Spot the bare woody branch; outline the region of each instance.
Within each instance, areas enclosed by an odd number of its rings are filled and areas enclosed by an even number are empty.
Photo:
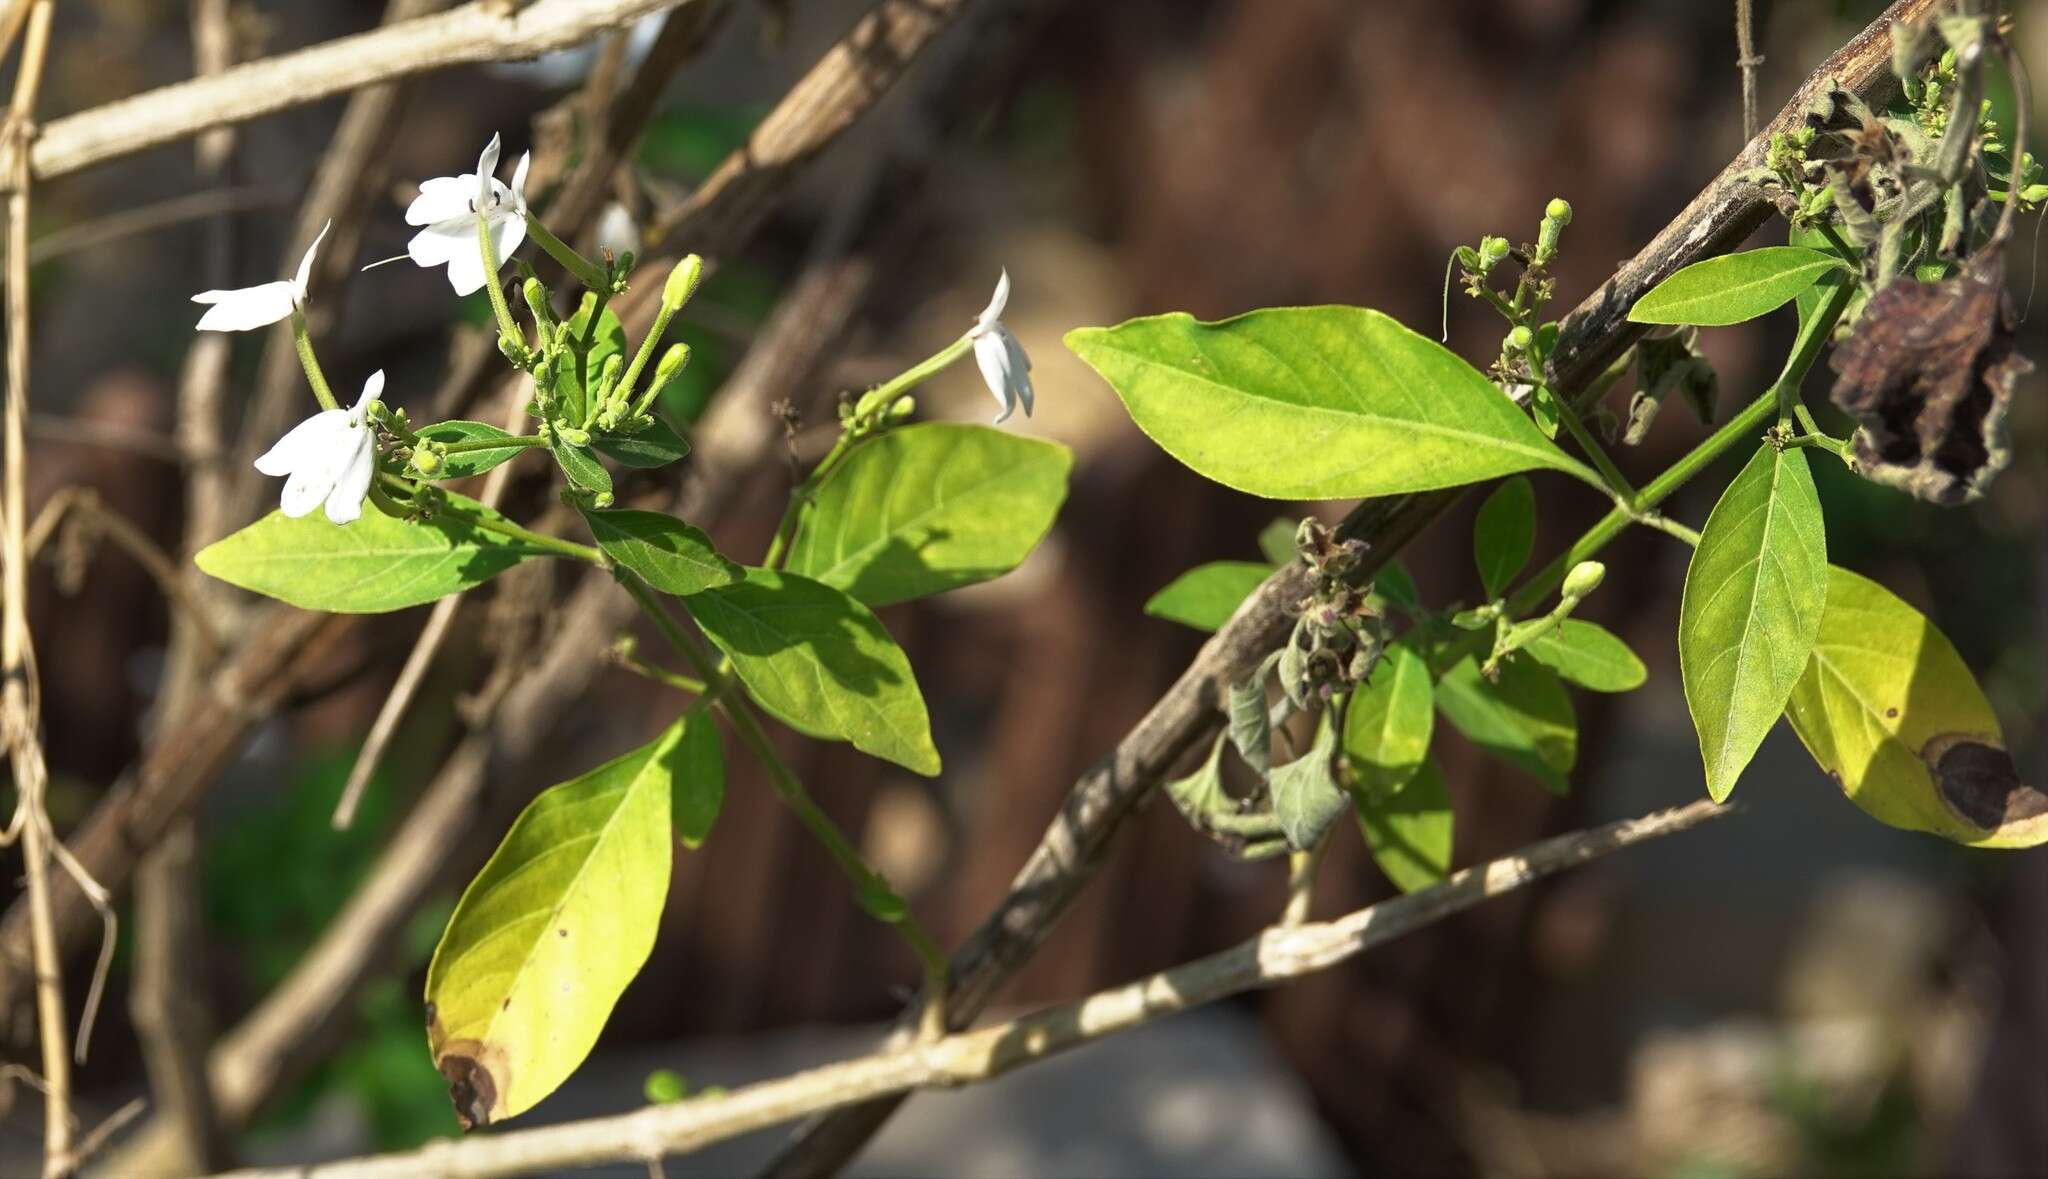
[[[235,1172],[236,1179],[377,1179],[424,1174],[479,1179],[683,1153],[810,1113],[881,1096],[979,1083],[1031,1063],[1178,1012],[1318,972],[1408,933],[1540,879],[1641,842],[1679,832],[1731,811],[1704,800],[1681,807],[1543,841],[1503,858],[1459,872],[1441,884],[1324,922],[1271,927],[1230,949],[1080,1000],[1005,1023],[740,1088],[720,1097],[651,1106],[631,1113],[542,1128],[438,1142],[413,1152],[275,1171]]]
[[[1157,789],[1186,752],[1212,735],[1221,720],[1220,702],[1228,685],[1248,678],[1262,657],[1279,644],[1292,618],[1287,609],[1308,590],[1299,564],[1273,574],[1208,642],[1167,692],[1106,756],[1081,776],[1004,898],[954,955],[947,1014],[956,1027],[973,1018],[1033,953],[1094,874],[1124,819]],[[1811,99],[1833,84],[1870,97],[1892,84],[1888,33],[1893,22],[1927,18],[1940,0],[1900,0],[1817,68],[1769,125],[1658,235],[1565,319],[1553,374],[1553,387],[1574,395],[1639,339],[1643,329],[1627,320],[1627,311],[1642,294],[1685,265],[1735,249],[1768,218],[1772,205],[1744,176],[1763,164],[1770,133],[1796,127]],[[833,1114],[807,1129],[774,1168],[778,1175],[832,1174],[876,1132],[901,1099],[890,1098]],[[1347,515],[1341,531],[1369,541],[1368,577],[1459,497],[1455,490],[1367,501]]]
[[[361,33],[150,91],[48,123],[30,149],[31,175],[38,181],[64,175],[216,127],[250,120],[367,86],[455,65],[523,58],[574,46],[601,32],[662,9],[703,2],[699,0],[533,0],[529,3],[477,0],[450,11]],[[12,162],[0,162],[5,187],[13,187]]]

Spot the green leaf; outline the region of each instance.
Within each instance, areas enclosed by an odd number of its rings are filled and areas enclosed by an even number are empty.
[[[671,819],[676,835],[685,847],[693,850],[701,846],[721,812],[725,791],[725,765],[719,729],[707,711],[693,711],[677,722],[683,726],[683,734],[673,757]]]
[[[567,444],[558,437],[551,437],[549,449],[572,484],[594,493],[610,493],[613,489],[612,479],[609,473],[587,448]]]
[[[1230,684],[1227,691],[1227,736],[1245,763],[1263,778],[1271,771],[1271,715],[1268,708],[1265,686],[1267,666],[1263,664],[1248,681]]]
[[[1356,792],[1354,802],[1358,821],[1376,862],[1390,881],[1406,894],[1440,883],[1448,873],[1453,847],[1453,815],[1447,786],[1435,762],[1426,759],[1406,783],[1392,790]]]
[[[1681,678],[1702,751],[1709,795],[1723,801],[1782,711],[1805,666],[1820,625],[1827,587],[1825,536],[1820,504],[1803,449],[1778,450],[1766,443],[1731,483],[1708,518],[1688,568],[1681,607],[1678,638]]]
[[[1347,806],[1346,794],[1333,776],[1331,762],[1336,740],[1328,708],[1319,719],[1312,747],[1295,760],[1272,769],[1268,779],[1273,812],[1289,845],[1297,850],[1308,850]]]
[[[1474,556],[1488,600],[1497,598],[1526,564],[1533,549],[1535,524],[1535,502],[1533,485],[1525,476],[1518,476],[1502,483],[1483,503],[1476,519],[1473,537]]]
[[[1498,683],[1488,683],[1475,659],[1467,657],[1442,676],[1437,685],[1436,704],[1443,716],[1465,737],[1488,754],[1537,778],[1555,794],[1568,792],[1567,775],[1576,762],[1577,742],[1576,723],[1570,699],[1560,679],[1534,660],[1511,660],[1500,664]]]
[[[595,385],[605,362],[610,356],[625,353],[626,336],[623,326],[615,313],[608,306],[601,314],[584,365],[588,383]],[[573,350],[559,365],[554,382],[556,396],[566,404],[589,408],[581,392],[583,382],[579,377],[577,362]],[[575,348],[580,346],[589,320],[580,306],[568,322]]]
[[[1368,681],[1354,690],[1346,710],[1343,745],[1357,791],[1384,795],[1398,789],[1415,775],[1424,762],[1433,736],[1434,695],[1428,663],[1408,643],[1391,643]]]
[[[1017,566],[1047,533],[1066,494],[1071,455],[1064,447],[975,424],[925,423],[892,430],[854,448],[817,489],[790,551],[787,568],[848,592],[872,607],[918,598],[998,577]]]
[[[623,989],[640,970],[653,946],[670,881],[672,848],[669,808],[685,724],[679,721],[653,742],[542,793],[527,806],[457,905],[429,966],[426,989],[429,1042],[436,1066],[447,1079],[466,1129],[520,1114],[554,1091],[588,1055]]]
[[[652,425],[634,434],[594,433],[591,445],[593,449],[628,467],[643,469],[659,468],[678,461],[690,452],[689,443],[657,417]]]
[[[587,509],[582,513],[600,549],[616,563],[634,572],[657,590],[682,597],[714,587],[733,584],[743,579],[744,569],[716,551],[709,537],[700,530],[664,513],[620,509],[600,511]]]
[[[1284,566],[1296,561],[1298,554],[1296,543],[1300,521],[1281,516],[1269,522],[1258,534],[1258,543],[1261,553],[1274,566]]]
[[[1636,323],[1722,325],[1739,323],[1767,313],[1790,301],[1825,275],[1846,269],[1846,264],[1834,254],[1798,246],[1774,246],[1707,259],[1680,269],[1639,299],[1629,312],[1629,319]]]
[[[528,448],[521,446],[509,446],[449,454],[437,479],[455,479],[478,475],[518,456]],[[443,443],[470,442],[514,437],[502,429],[484,423],[464,420],[451,420],[432,424],[416,431],[420,437]]]
[[[1269,810],[1246,810],[1225,790],[1220,770],[1225,737],[1219,734],[1202,764],[1189,776],[1168,782],[1165,788],[1169,797],[1190,825],[1233,855],[1248,859],[1262,858],[1286,849],[1279,824]]]
[[[193,560],[201,570],[223,581],[306,609],[342,613],[382,613],[424,603],[476,586],[525,559],[549,554],[545,549],[472,526],[445,513],[425,521],[404,521],[370,508],[354,523],[336,526],[319,513],[293,519],[277,511],[200,551]],[[503,519],[476,501],[450,493],[447,500],[468,512]]]
[[[1551,443],[1487,378],[1440,345],[1373,310],[1328,306],[1261,310],[1209,325],[1179,313],[1069,332],[1066,344],[1113,386],[1138,426],[1173,456],[1207,478],[1253,494],[1282,499],[1338,499],[1392,494],[1474,483],[1530,469],[1549,468],[1597,478]]]
[[[1520,649],[1568,682],[1593,691],[1613,693],[1632,691],[1642,686],[1647,677],[1646,667],[1622,639],[1597,624],[1568,618]]]
[[[1823,620],[1806,669],[1788,703],[1787,718],[1806,748],[1856,805],[1888,825],[1932,833],[1959,843],[1988,847],[2032,847],[2048,841],[2048,794],[2020,782],[1994,711],[1971,672],[1947,638],[1919,612],[1876,583],[1840,568],[1830,568]]]
[[[1198,566],[1183,573],[1149,599],[1143,608],[1146,614],[1176,622],[1207,632],[1215,632],[1274,570],[1263,562],[1219,561]]]
[[[689,608],[706,635],[733,660],[734,669],[752,696],[764,709],[798,731],[818,738],[846,740],[862,751],[925,775],[937,775],[941,761],[932,741],[926,708],[904,653],[866,607],[842,591],[797,574],[748,567],[740,584],[706,590],[689,599]]]

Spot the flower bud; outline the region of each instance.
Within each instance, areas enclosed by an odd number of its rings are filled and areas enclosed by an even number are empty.
[[[1560,227],[1570,224],[1572,219],[1572,209],[1568,202],[1560,198],[1553,198],[1546,207],[1545,220],[1556,222]]]
[[[1567,599],[1582,599],[1594,592],[1604,579],[1605,565],[1596,561],[1583,561],[1573,568],[1566,578],[1562,588],[1562,596]]]
[[[536,278],[528,278],[522,283],[521,292],[537,324],[542,325],[544,332],[553,323],[551,310],[548,303],[548,291]]]
[[[593,400],[600,404],[611,399],[612,394],[617,387],[624,361],[622,356],[615,353],[606,359],[601,369]]]
[[[578,447],[587,446],[590,440],[588,432],[580,428],[558,423],[555,432],[560,441],[565,444]]]
[[[1511,330],[1505,341],[1506,350],[1512,354],[1526,354],[1534,341],[1534,332],[1527,325],[1518,325]]]
[[[423,476],[430,478],[438,476],[445,466],[445,453],[440,446],[424,440],[413,452],[411,466]]]
[[[693,254],[685,257],[672,269],[665,283],[662,299],[662,306],[672,312],[680,308],[690,299],[701,280],[704,267],[703,258]]]
[[[1480,267],[1482,274],[1507,258],[1510,252],[1510,246],[1506,239],[1496,236],[1487,236],[1482,238],[1479,249]]]

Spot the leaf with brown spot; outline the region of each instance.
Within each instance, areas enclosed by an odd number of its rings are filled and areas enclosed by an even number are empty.
[[[2014,350],[2012,312],[2005,297],[2002,255],[1993,254],[1976,259],[1955,276],[1933,284],[1897,279],[1871,298],[1851,337],[1835,350],[1831,363],[1838,376],[1831,395],[1834,403],[1860,421],[1855,444],[1858,466],[1865,476],[1935,504],[1951,505],[1974,501],[2009,460],[2006,419],[2014,384],[2033,364]]]
[[[685,721],[679,720],[656,740],[537,796],[519,816],[498,849],[466,890],[449,921],[427,975],[430,1047],[466,1129],[520,1114],[557,1088],[585,1059],[623,989],[642,967],[653,945],[670,878],[673,837],[669,812]]]
[[[1856,805],[1889,825],[1932,833],[1959,843],[1991,847],[2029,847],[2048,841],[2048,794],[2020,781],[1991,706],[1953,646],[1925,617],[1880,585],[1840,568],[1830,568],[1826,604],[1819,635],[1806,669],[1787,706],[1786,715],[1806,748]]]

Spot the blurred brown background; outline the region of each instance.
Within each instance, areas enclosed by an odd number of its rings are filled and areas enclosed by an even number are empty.
[[[883,613],[917,668],[948,769],[929,783],[843,749],[788,742],[799,772],[945,941],[960,939],[1002,893],[1079,771],[1110,747],[1194,654],[1201,636],[1140,613],[1152,591],[1201,560],[1255,557],[1258,528],[1303,506],[1254,501],[1206,483],[1159,453],[1058,341],[1067,328],[1174,308],[1214,317],[1269,304],[1370,304],[1424,330],[1438,321],[1446,253],[1486,232],[1529,239],[1549,197],[1571,200],[1558,300],[1573,305],[1717,172],[1741,139],[1731,5],[1673,0],[1120,0],[1059,4],[964,143],[949,142],[917,195],[920,230],[862,314],[828,381],[849,388],[920,358],[968,323],[1003,265],[1017,283],[1009,320],[1036,362],[1039,414],[1019,427],[1076,449],[1073,494],[1044,550],[1001,582]],[[1781,729],[1741,785],[1745,814],[1515,895],[1310,980],[1197,1019],[1229,1048],[1174,1067],[1224,1078],[1190,1123],[1250,1151],[1224,1154],[1174,1119],[1065,1130],[1119,1138],[1095,1155],[1050,1152],[1063,1124],[1034,1091],[985,1114],[1049,1128],[999,1157],[974,1133],[946,1155],[906,1138],[871,1166],[994,1174],[1249,1170],[1491,1175],[2034,1174],[2048,1157],[2048,863],[2035,853],[1970,852],[1876,825],[1842,798]],[[728,806],[705,849],[680,858],[663,937],[583,1082],[634,1101],[645,1066],[745,1069],[750,1041],[808,1060],[854,1041],[800,1029],[886,1021],[916,973],[734,750]],[[424,612],[379,620],[318,700],[266,727],[204,816],[211,1012],[230,1025],[314,936],[434,765],[477,660],[486,612],[474,611],[406,727],[357,831],[336,837],[324,817]],[[179,536],[175,467],[107,441],[167,432],[202,236],[188,224],[64,254],[38,267],[36,496],[82,481],[167,544]],[[2016,460],[1983,504],[1941,512],[1822,468],[1833,560],[1877,577],[1931,613],[1983,678],[2034,781],[2043,765],[2044,414],[2035,377],[2016,404]],[[1623,634],[1653,669],[1649,687],[1623,698],[1576,695],[1583,735],[1574,795],[1561,801],[1444,735],[1462,866],[1557,832],[1698,797],[1702,778],[1676,675],[1674,629],[1684,551],[1648,534],[1618,543],[1588,615]],[[1012,1008],[1061,1000],[1234,943],[1278,912],[1283,870],[1231,862],[1156,803],[1003,1001]],[[115,551],[99,552],[75,595],[42,578],[35,601],[59,824],[76,819],[135,755],[167,624],[153,584]],[[417,987],[447,901],[422,914],[413,965],[366,993],[334,1057],[251,1134],[257,1156],[402,1145],[453,1128],[417,1029]],[[651,195],[685,191],[865,7],[848,0],[746,4],[670,90],[638,163]],[[531,118],[581,78],[576,60],[521,69],[458,69],[422,80],[386,157],[359,262],[402,251],[408,181],[460,169],[494,128],[520,150]],[[862,162],[917,130],[894,98],[829,155],[699,302],[704,387],[733,363]],[[387,367],[395,403],[423,412],[444,364],[451,311],[440,277],[397,267],[353,281],[323,359],[339,385]],[[63,7],[45,109],[59,115],[186,75],[192,59],[181,5],[84,0]],[[273,194],[237,221],[238,275],[268,278],[295,201],[339,110],[330,101],[247,126],[232,182]],[[563,716],[542,757],[493,789],[531,792],[658,730],[676,702],[612,671]],[[166,148],[45,186],[36,230],[55,234],[194,187],[189,150]],[[1764,113],[1881,4],[1762,0]],[[353,1],[246,5],[243,57],[370,26],[382,6]],[[1790,325],[1776,320],[1704,336],[1731,404],[1774,374]],[[1430,600],[1474,599],[1467,503],[1405,555]],[[118,970],[82,1090],[109,1108],[141,1083]],[[1390,895],[1352,830],[1338,828],[1316,906],[1331,915]],[[713,531],[726,552],[757,556],[780,511],[788,471],[768,467]],[[1543,483],[1540,552],[1561,544],[1605,507],[1570,485]],[[1119,1053],[1173,1060],[1174,1023],[1094,1050],[1070,1084],[1109,1086]],[[981,420],[992,408],[970,371],[955,370],[920,397],[931,414]],[[1691,444],[1699,428],[1673,407],[1623,466],[1647,474]],[[1460,296],[1450,305],[1451,344],[1473,359],[1492,354],[1498,326]],[[2038,69],[2048,58],[2048,6],[2020,5],[2020,38]],[[1312,1115],[1262,1138],[1248,1113],[1268,1101]],[[2013,260],[2019,301],[2031,301],[2035,226]],[[1672,514],[1699,523],[1717,484],[1689,489]],[[940,1142],[951,1099],[916,1099]]]

